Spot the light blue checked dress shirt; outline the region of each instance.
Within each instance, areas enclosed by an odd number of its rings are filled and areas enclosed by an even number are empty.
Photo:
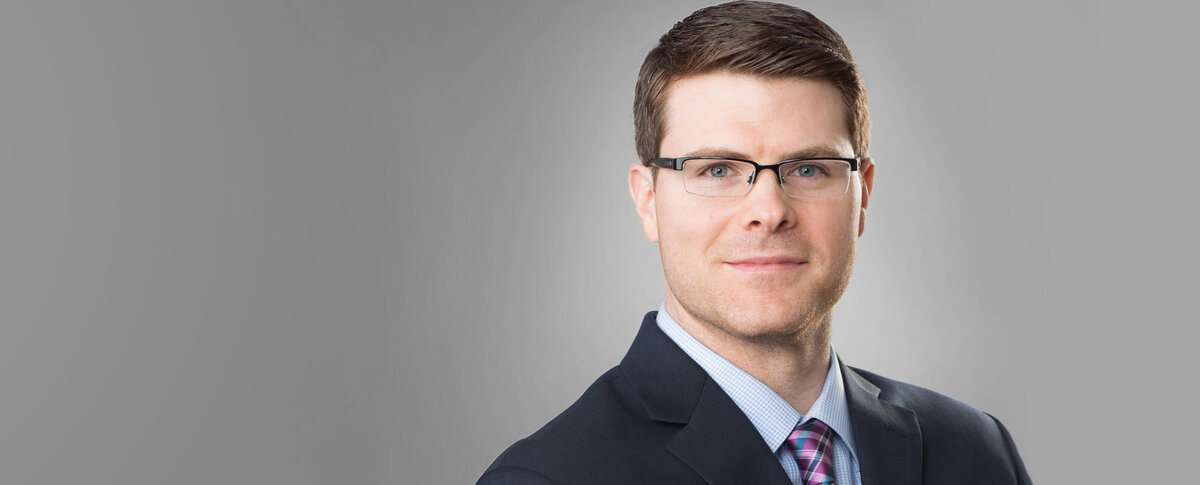
[[[718,384],[750,420],[779,461],[794,485],[801,485],[800,471],[796,461],[782,444],[796,426],[810,419],[819,419],[835,432],[833,447],[833,465],[837,485],[860,485],[860,470],[854,449],[854,443],[844,385],[836,353],[831,349],[831,362],[821,393],[806,414],[802,415],[764,384],[703,345],[679,326],[677,322],[667,313],[664,304],[659,309],[656,320],[659,327]]]

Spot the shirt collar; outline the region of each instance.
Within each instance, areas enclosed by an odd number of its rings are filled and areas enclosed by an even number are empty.
[[[856,456],[844,385],[836,352],[831,348],[830,366],[820,394],[807,413],[803,416],[767,386],[702,344],[689,334],[666,312],[665,303],[659,309],[656,319],[659,328],[699,365],[726,393],[750,420],[771,450],[777,451],[796,426],[810,419],[819,419],[834,431]]]

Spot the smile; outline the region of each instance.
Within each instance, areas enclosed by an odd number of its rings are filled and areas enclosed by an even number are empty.
[[[762,273],[792,271],[803,266],[807,262],[798,258],[790,257],[757,257],[725,262],[729,267],[740,272],[755,273]]]

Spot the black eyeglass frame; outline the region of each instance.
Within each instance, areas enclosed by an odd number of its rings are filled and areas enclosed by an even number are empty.
[[[824,157],[809,157],[785,160],[774,164],[762,165],[750,160],[728,157],[704,156],[696,157],[666,158],[657,158],[650,161],[651,166],[681,171],[685,161],[696,159],[707,160],[728,160],[749,163],[755,167],[755,171],[748,181],[751,186],[757,179],[758,173],[768,168],[774,170],[781,185],[785,183],[778,167],[784,164],[806,161],[819,160],[835,160],[849,163],[852,172],[857,172],[862,158]]]
[[[781,165],[795,162],[817,160],[834,160],[843,161],[849,163],[851,167],[851,171],[858,171],[861,158],[823,157],[810,157],[786,160],[773,164],[765,165],[761,165],[751,160],[729,157],[699,156],[694,157],[668,158],[658,158],[650,160],[650,164],[657,167],[675,170],[682,170],[684,162],[694,159],[715,160],[729,160],[749,163],[755,167],[755,172],[752,180],[756,180],[758,173],[766,169],[773,169],[778,173],[777,168]]]

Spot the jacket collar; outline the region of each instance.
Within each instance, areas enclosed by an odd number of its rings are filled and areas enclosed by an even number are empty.
[[[682,424],[689,421],[709,377],[699,365],[692,360],[657,326],[656,319],[657,312],[648,312],[634,341],[620,365],[624,374],[628,376],[650,418],[659,421]]]
[[[852,427],[854,431],[862,483],[884,483],[900,485],[919,484],[922,479],[922,436],[915,413],[907,408],[887,402],[887,396],[881,397],[881,390],[853,368],[841,363]]]

